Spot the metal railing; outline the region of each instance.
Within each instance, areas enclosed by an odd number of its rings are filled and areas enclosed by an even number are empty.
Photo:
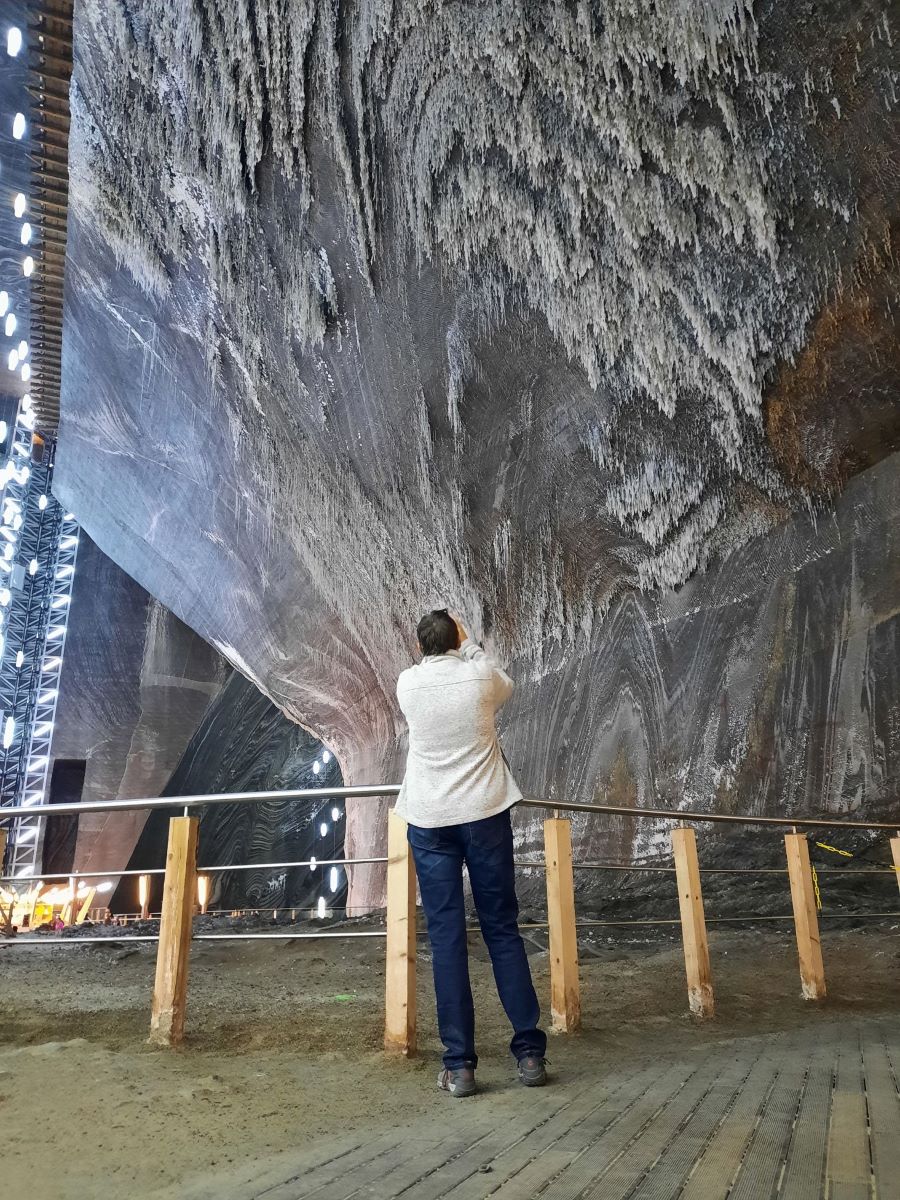
[[[710,813],[693,810],[654,809],[527,798],[521,805],[551,811],[554,818],[545,822],[545,832],[553,827],[553,850],[547,844],[544,862],[517,858],[516,865],[548,873],[548,921],[526,922],[520,928],[549,930],[551,950],[551,990],[566,996],[559,1028],[577,1028],[578,1014],[571,1011],[571,996],[578,994],[576,930],[598,927],[682,926],[692,1011],[705,1016],[713,1012],[705,924],[731,924],[761,921],[795,921],[804,994],[811,999],[824,996],[824,976],[819,949],[816,872],[810,868],[807,838],[797,830],[896,831],[896,822],[848,820],[834,814],[802,818]],[[309,859],[279,862],[219,864],[190,868],[191,879],[219,872],[387,864],[388,873],[387,923],[385,929],[291,929],[275,932],[191,932],[189,914],[186,938],[200,942],[234,942],[361,938],[387,939],[389,961],[393,960],[392,941],[401,947],[400,960],[415,959],[415,939],[425,935],[415,928],[415,885],[404,827],[403,839],[390,841],[388,855],[359,858]],[[577,870],[676,874],[680,916],[624,919],[575,919],[573,872]],[[387,798],[398,794],[398,785],[364,786],[225,793],[81,803],[28,805],[0,810],[0,826],[24,813],[34,817],[137,810],[161,810],[186,816],[196,809],[221,804]],[[561,812],[666,822],[681,827],[671,835],[675,866],[652,863],[575,862],[571,857],[570,822],[558,820]],[[788,829],[786,867],[699,868],[693,826],[707,824]],[[794,914],[753,914],[705,918],[700,887],[700,875],[788,875]],[[166,901],[160,934],[125,934],[50,936],[36,934],[0,942],[0,946],[75,945],[129,941],[151,943],[165,939]],[[153,868],[0,876],[0,881],[16,885],[38,882],[167,875],[167,868]],[[821,870],[819,874],[848,876],[894,874],[900,884],[900,833],[890,842],[895,866]],[[408,1014],[410,1000],[401,974],[389,970],[387,988],[388,1030],[391,1026],[390,1011]],[[900,912],[868,913],[837,912],[820,915],[845,919],[894,919]],[[401,1031],[385,1034],[390,1045],[409,1051],[408,1036]],[[391,884],[392,874],[402,869],[406,882],[398,890]],[[157,992],[160,987],[160,961],[157,957]],[[394,890],[404,901],[391,901]],[[565,826],[563,840],[555,826]]]
[[[77,815],[81,813],[127,811],[139,809],[183,810],[216,804],[249,803],[294,800],[326,801],[330,799],[379,798],[398,796],[401,786],[381,784],[330,788],[319,788],[201,794],[176,797],[162,797],[22,806],[0,810],[0,824],[13,817],[27,813],[46,816]],[[522,806],[645,819],[657,819],[680,822],[730,824],[806,828],[842,828],[865,830],[897,831],[898,822],[857,821],[830,814],[807,818],[725,814],[685,810],[619,806],[582,802],[527,798],[518,801]]]

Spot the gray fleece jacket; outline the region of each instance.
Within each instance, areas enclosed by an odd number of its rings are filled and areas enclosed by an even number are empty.
[[[427,828],[455,825],[490,817],[512,806],[523,797],[501,754],[495,726],[495,714],[513,692],[513,682],[481,647],[467,638],[458,651],[424,658],[421,663],[401,672],[397,686],[398,701],[409,726],[409,746],[406,772],[395,811],[411,824]]]

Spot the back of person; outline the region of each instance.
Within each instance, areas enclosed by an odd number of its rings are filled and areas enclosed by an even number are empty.
[[[416,631],[423,661],[400,674],[396,691],[409,727],[409,762],[395,811],[406,820],[431,946],[439,1026],[446,1053],[437,1086],[457,1097],[475,1093],[475,1013],[468,971],[467,930],[463,869],[467,871],[478,918],[491,957],[499,996],[514,1029],[510,1049],[516,1060],[518,1079],[528,1086],[542,1086],[546,1079],[544,1063],[546,1036],[539,1027],[540,1010],[517,920],[518,916],[510,807],[522,797],[501,753],[495,726],[496,712],[514,690],[511,680],[444,609],[423,616]]]
[[[438,655],[427,655],[421,663],[401,673],[397,687],[398,700],[409,727],[409,748],[406,775],[397,806],[398,813],[411,823],[427,828],[479,820],[502,811],[521,799],[521,794],[502,756],[495,728],[496,712],[513,692],[512,681],[478,645],[466,638],[459,647]]]

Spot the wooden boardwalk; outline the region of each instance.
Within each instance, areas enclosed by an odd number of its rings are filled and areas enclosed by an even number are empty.
[[[181,1190],[185,1200],[484,1200],[770,1200],[900,1200],[900,1023],[847,1020],[770,1036],[717,1041],[679,1057],[606,1071],[598,1061],[565,1068],[545,1090],[524,1090],[496,1066],[484,1077],[485,1090],[473,1099],[423,1098],[423,1116],[411,1125],[360,1132],[246,1168],[236,1177]]]

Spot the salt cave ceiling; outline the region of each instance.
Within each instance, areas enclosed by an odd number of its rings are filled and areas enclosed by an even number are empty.
[[[898,447],[896,326],[898,182],[896,22],[883,2],[744,3],[739,0],[432,3],[415,0],[315,3],[310,0],[81,0],[76,9],[66,334],[57,489],[105,551],[211,642],[293,717],[312,726],[346,757],[361,718],[373,744],[394,742],[393,679],[407,660],[413,618],[435,601],[453,604],[536,677],[583,645],[622,589],[669,589],[806,505],[827,505],[850,476]]]

